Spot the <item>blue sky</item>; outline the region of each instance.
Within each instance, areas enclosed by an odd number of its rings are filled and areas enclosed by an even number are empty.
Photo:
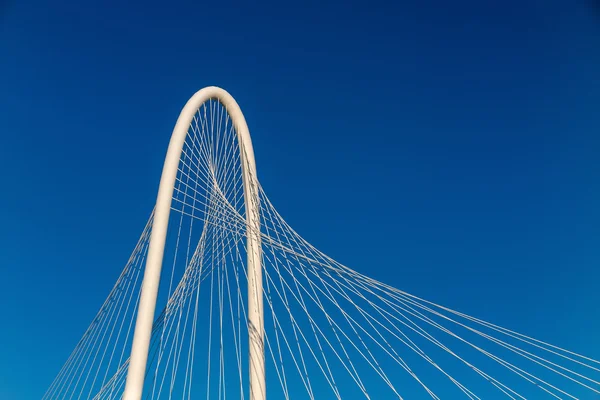
[[[414,294],[600,359],[600,293],[598,289],[600,252],[600,9],[585,1],[482,1],[316,2],[262,4],[131,2],[10,0],[0,6],[0,221],[0,296],[4,317],[0,338],[0,399],[40,398],[117,278],[152,208],[170,132],[185,101],[195,90],[208,85],[222,86],[236,98],[243,109],[253,137],[260,180],[276,207],[294,228],[316,246],[347,265]]]

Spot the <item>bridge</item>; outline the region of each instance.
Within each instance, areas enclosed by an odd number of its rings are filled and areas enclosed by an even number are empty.
[[[340,263],[318,250],[289,226],[270,201],[258,178],[250,134],[240,106],[225,90],[209,86],[197,92],[184,107],[176,123],[166,155],[156,203],[126,264],[104,303],[47,390],[43,399],[245,399],[255,400],[276,399],[497,399],[600,399],[600,361],[427,300],[368,277]]]

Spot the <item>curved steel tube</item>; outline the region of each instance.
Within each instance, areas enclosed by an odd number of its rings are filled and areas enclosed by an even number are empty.
[[[229,93],[219,87],[207,87],[195,93],[188,101],[182,110],[172,133],[161,177],[141,292],[125,389],[123,400],[141,400],[162,265],[172,198],[181,154],[188,130],[194,115],[203,104],[210,99],[217,99],[226,109],[236,130],[241,157],[246,215],[247,235],[249,365],[250,400],[266,400],[264,349],[264,330],[260,230],[258,189],[254,153],[248,127],[240,107]]]

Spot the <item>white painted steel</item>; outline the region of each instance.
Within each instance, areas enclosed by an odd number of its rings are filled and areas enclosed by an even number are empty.
[[[219,87],[207,87],[195,93],[188,101],[182,110],[173,131],[162,172],[156,205],[134,335],[123,400],[141,400],[154,317],[173,192],[179,163],[186,136],[194,115],[203,104],[210,99],[217,99],[226,109],[236,130],[241,157],[246,215],[247,234],[248,300],[249,364],[249,380],[250,400],[266,400],[264,348],[264,331],[260,229],[258,189],[254,153],[248,127],[240,107],[229,93]]]

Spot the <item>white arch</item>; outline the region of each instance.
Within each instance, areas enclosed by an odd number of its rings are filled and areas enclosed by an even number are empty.
[[[219,87],[207,87],[195,93],[188,101],[182,110],[173,131],[164,164],[160,182],[142,287],[124,395],[123,400],[141,400],[155,310],[172,199],[180,158],[189,127],[196,112],[207,100],[216,99],[225,107],[236,130],[241,157],[246,215],[247,235],[249,366],[250,400],[266,400],[265,378],[263,305],[259,205],[258,191],[254,153],[248,127],[240,107],[229,93]]]

